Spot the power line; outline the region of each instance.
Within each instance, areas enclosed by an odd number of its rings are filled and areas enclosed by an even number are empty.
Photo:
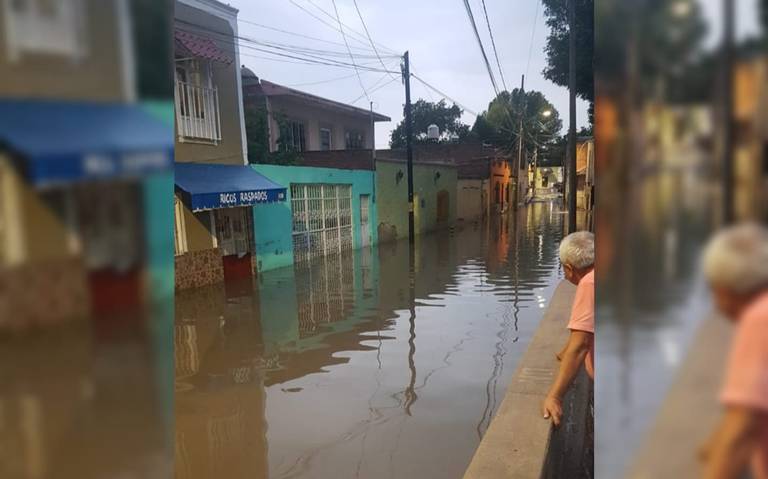
[[[331,78],[329,79],[311,82],[300,83],[292,84],[287,84],[284,86],[291,87],[308,86],[333,82],[351,78],[357,75],[354,73],[350,75],[346,75],[339,77]],[[366,73],[368,72],[363,72]]]
[[[540,2],[540,0],[536,0],[536,6],[534,20],[532,27],[531,40],[530,40],[528,56],[525,75],[528,76],[529,68],[531,59],[533,43],[537,24]]]
[[[306,0],[307,2],[326,16],[332,19],[335,18],[330,13],[318,5],[312,0]],[[363,34],[347,25],[343,24],[350,32],[355,34],[362,39],[361,43],[367,44],[366,38]],[[387,50],[391,53],[396,53],[395,51],[382,44],[378,44],[383,50]],[[351,37],[356,40],[358,38],[353,37]],[[291,0],[293,4],[295,0]]]
[[[496,61],[502,81],[503,87],[506,92],[507,88],[502,68],[499,59],[494,37],[492,31],[486,6],[485,0],[481,0],[482,5],[492,45]],[[537,6],[538,9],[538,3]]]
[[[398,80],[400,79],[396,77],[394,77],[387,82],[377,87],[373,88],[368,92],[371,93],[371,94],[385,87]],[[353,105],[358,101],[363,98],[364,95],[361,95],[348,104]],[[387,76],[381,76],[380,80],[386,77]]]
[[[299,4],[294,0],[290,0],[291,5],[292,4],[323,24],[336,31],[336,32],[340,32],[339,28],[330,23],[309,10],[305,7]],[[364,41],[352,36],[351,39],[367,47],[367,42]],[[326,12],[323,10],[324,13],[328,13]]]
[[[336,18],[339,24],[339,29],[349,54],[349,56],[354,66],[360,86],[361,87],[366,98],[370,101],[368,93],[363,83],[356,65],[355,66],[355,61],[351,51],[345,34],[342,25],[335,0],[332,0],[334,11],[336,15]]]
[[[187,22],[183,22],[218,35],[225,37],[226,41],[220,38],[216,39],[202,35],[199,30],[183,30],[213,40],[221,41],[249,49],[286,58],[303,61],[307,63],[348,68],[359,68],[367,71],[380,72],[384,73],[388,71],[357,63],[353,64],[326,57],[305,53],[287,48],[266,44],[243,37],[235,36],[232,33],[220,32],[202,26]],[[255,44],[278,50],[276,51],[245,44],[234,40],[239,40],[243,42]],[[295,54],[281,53],[284,51]]]
[[[472,28],[481,51],[482,56],[487,69],[496,96],[498,96],[499,90],[489,61],[480,37],[472,11],[468,0],[463,0],[468,17]]]
[[[458,106],[463,110],[475,116],[479,116],[477,113],[463,105],[427,82],[415,74],[411,73],[411,76],[418,81],[428,88],[434,91],[443,97],[451,101]]]
[[[265,29],[289,35],[300,37],[311,40],[324,43],[340,46],[344,47],[343,43],[323,39],[299,33],[289,31],[269,26],[256,22],[248,20],[238,17],[238,21],[247,24],[259,27]],[[370,49],[361,47],[351,47],[363,51],[370,51]]]
[[[364,29],[366,35],[372,47],[382,66],[386,68],[380,56],[375,44],[370,35],[369,31],[365,22],[358,6],[357,0],[353,0],[354,5],[356,10]],[[394,75],[389,75],[394,79]]]

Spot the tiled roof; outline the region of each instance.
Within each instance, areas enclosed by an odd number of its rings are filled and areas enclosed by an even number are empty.
[[[182,51],[194,56],[204,58],[226,64],[230,64],[234,61],[214,43],[215,42],[209,38],[189,32],[180,30],[175,30],[175,40],[177,52]]]

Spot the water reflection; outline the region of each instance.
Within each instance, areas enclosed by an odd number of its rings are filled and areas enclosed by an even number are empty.
[[[542,312],[559,278],[557,255],[563,216],[554,205],[541,203],[520,211],[517,218],[498,217],[487,223],[421,237],[416,243],[414,265],[411,271],[407,243],[393,243],[354,252],[346,256],[320,258],[309,265],[261,274],[252,289],[220,285],[179,294],[176,303],[176,465],[178,477],[333,477],[461,477],[504,394],[511,373],[536,328]]]
[[[599,256],[609,249],[616,261],[599,270],[604,276],[597,281],[597,316],[599,323],[599,339],[596,344],[598,376],[596,383],[596,477],[621,477],[639,448],[662,403],[697,328],[710,312],[710,304],[698,267],[700,249],[712,226],[711,212],[714,208],[714,199],[700,196],[706,185],[700,180],[691,182],[685,180],[691,169],[661,168],[639,180],[626,194],[628,202],[622,213],[610,227],[613,233],[597,237]],[[693,205],[686,202],[695,189],[701,201]],[[621,442],[622,448],[611,447]]]

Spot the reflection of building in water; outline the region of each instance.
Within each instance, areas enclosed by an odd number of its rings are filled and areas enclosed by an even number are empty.
[[[303,338],[314,334],[322,324],[330,323],[346,319],[352,300],[351,294],[354,286],[353,279],[353,260],[345,260],[345,256],[339,254],[331,256],[321,256],[310,262],[304,263],[296,267],[301,270],[297,275],[297,279],[301,277],[301,283],[297,285],[297,298],[299,321],[299,338]]]
[[[263,374],[261,370],[262,344],[259,317],[258,295],[226,296],[223,285],[215,285],[194,290],[177,293],[177,316],[175,329],[176,399],[176,472],[178,478],[237,477],[266,477],[267,466],[265,434]]]

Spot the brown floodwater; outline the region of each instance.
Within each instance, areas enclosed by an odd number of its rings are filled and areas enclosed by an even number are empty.
[[[471,225],[420,237],[416,246],[412,276],[407,243],[399,242],[356,251],[346,256],[320,258],[309,265],[266,272],[250,283],[221,285],[177,293],[175,331],[175,466],[177,478],[457,478],[461,477],[503,397],[508,382],[560,278],[557,251],[564,217],[553,203],[539,203],[520,210],[517,217],[495,217],[487,224]]]

